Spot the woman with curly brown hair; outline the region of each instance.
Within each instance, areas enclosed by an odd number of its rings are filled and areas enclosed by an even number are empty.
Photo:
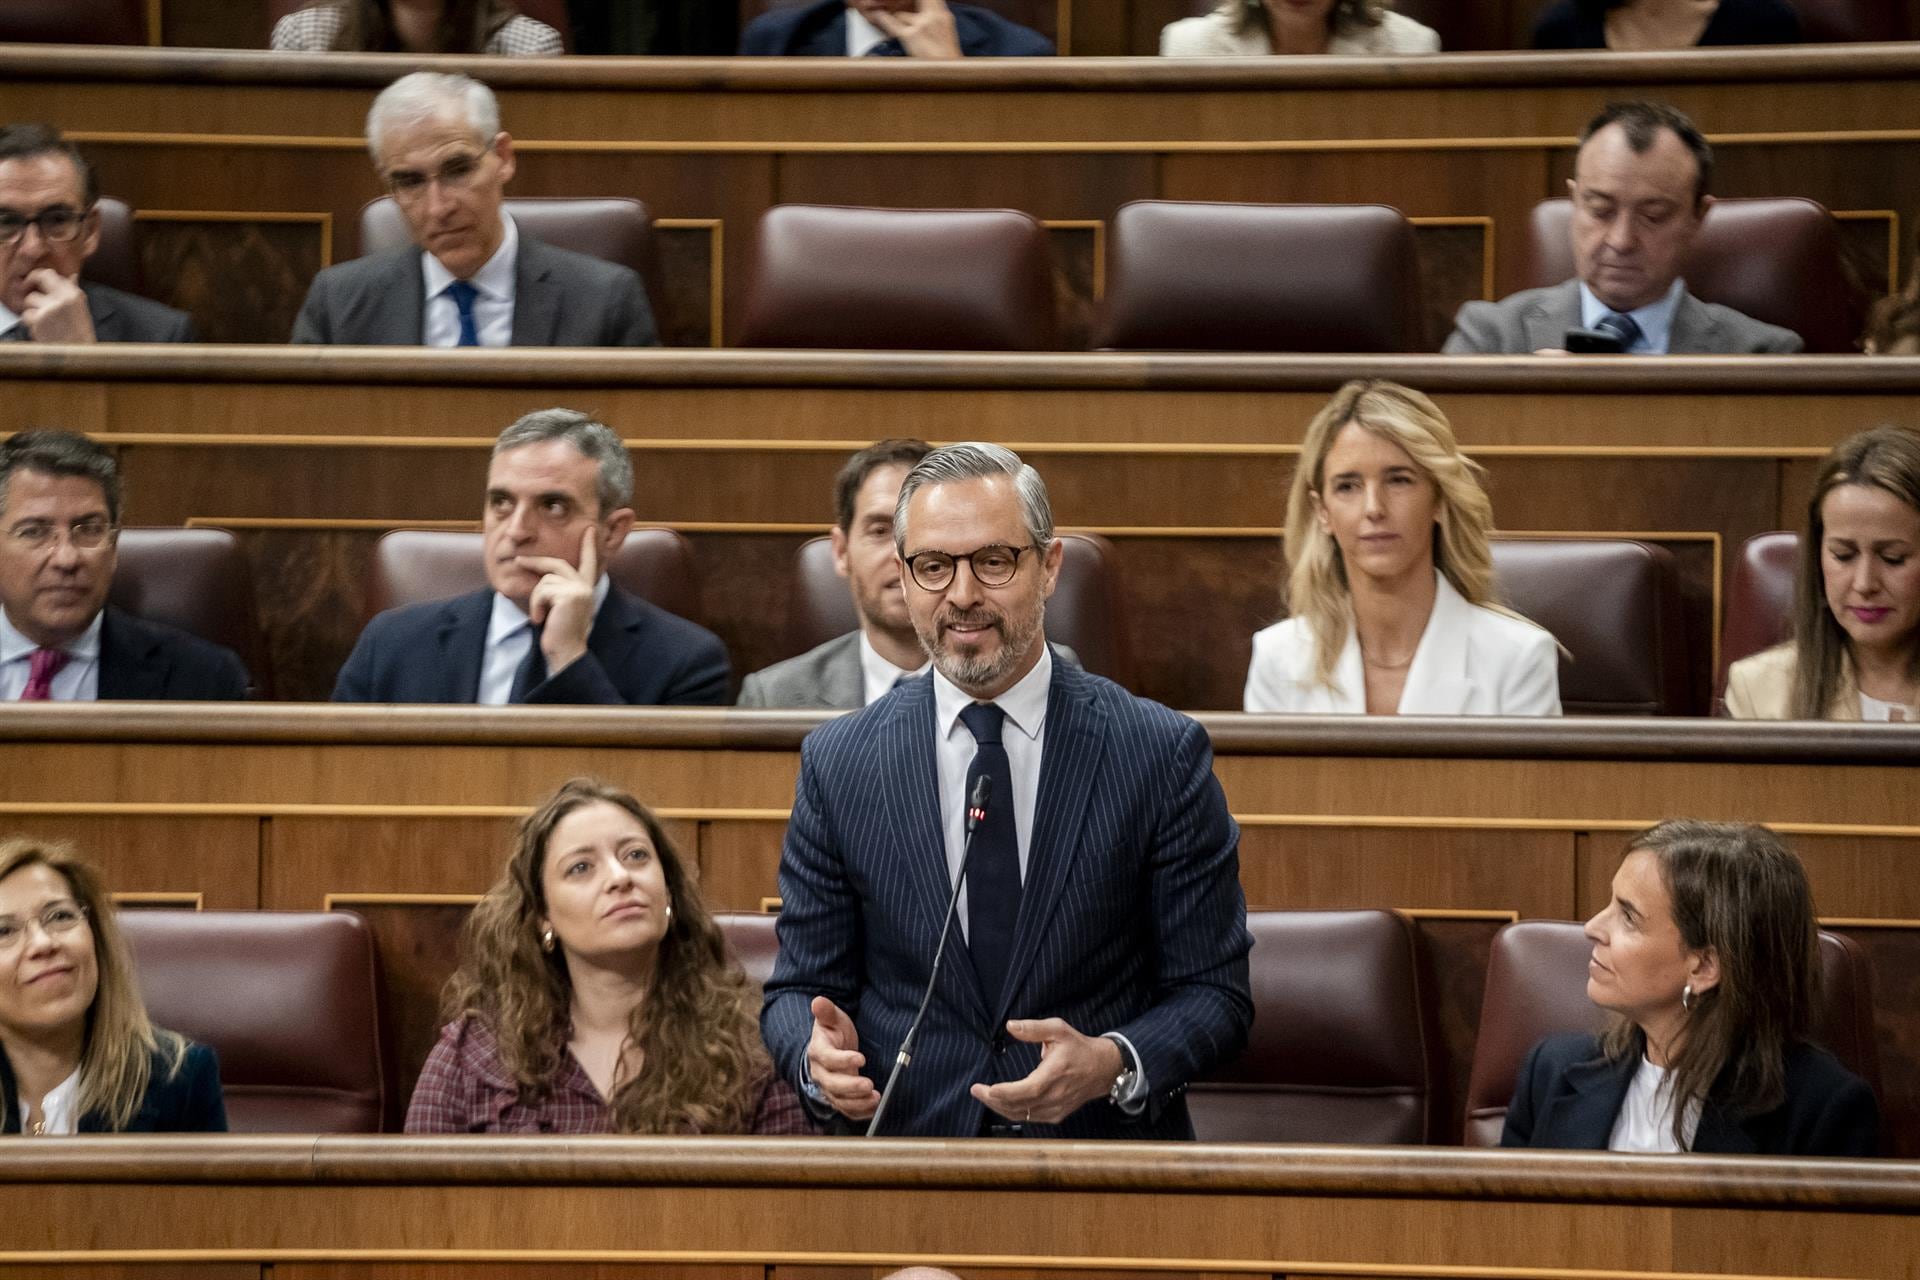
[[[408,1132],[812,1133],[797,1096],[774,1076],[757,1027],[758,995],[727,957],[724,940],[658,820],[631,795],[598,781],[570,780],[521,824],[504,874],[476,908],[467,925],[464,963],[448,983],[444,1004],[447,1023],[416,1085],[405,1124]]]
[[[1163,57],[1223,57],[1280,54],[1321,54],[1375,56],[1436,53],[1441,49],[1437,32],[1410,18],[1393,12],[1385,0],[1224,0],[1213,12],[1172,22],[1162,30],[1160,52]]]

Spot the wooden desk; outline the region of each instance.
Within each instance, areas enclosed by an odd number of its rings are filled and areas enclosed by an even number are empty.
[[[1084,342],[1088,307],[1101,293],[1105,224],[1123,202],[1140,198],[1391,203],[1417,221],[1434,344],[1460,300],[1509,293],[1522,281],[1526,214],[1539,199],[1563,194],[1575,135],[1605,101],[1626,97],[1666,99],[1693,115],[1715,144],[1719,195],[1807,195],[1844,214],[1863,277],[1883,290],[1920,206],[1920,49],[1890,45],[1619,55],[1606,53],[1466,55],[1419,59],[1059,60],[875,66],[833,60],[444,60],[495,84],[519,155],[518,195],[639,195],[663,224],[666,334],[681,346],[724,342],[740,321],[755,219],[771,204],[790,202],[1020,208],[1051,224],[1067,293],[1069,333]],[[281,342],[314,272],[357,251],[359,207],[381,193],[360,136],[371,95],[420,60],[386,56],[14,48],[0,51],[0,119],[56,119],[94,156],[103,190],[140,208],[150,288],[195,312],[208,337]]]
[[[271,1265],[273,1279],[461,1274],[455,1264],[575,1265],[595,1276],[863,1276],[913,1262],[959,1268],[971,1279],[1010,1272],[1491,1277],[1920,1277],[1920,1171],[1909,1163],[1340,1148],[899,1140],[184,1137],[71,1139],[23,1145],[0,1164],[0,1265]]]

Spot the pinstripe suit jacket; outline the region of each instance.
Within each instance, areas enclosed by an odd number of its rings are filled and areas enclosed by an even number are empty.
[[[1136,1047],[1151,1089],[1146,1114],[1131,1119],[1100,1098],[1055,1126],[1032,1126],[1033,1133],[1071,1137],[1192,1138],[1183,1092],[1187,1082],[1240,1052],[1252,1020],[1244,901],[1238,877],[1238,833],[1212,769],[1210,741],[1197,723],[1064,662],[1053,666],[1034,823],[1006,990],[991,1009],[960,935],[955,934],[909,1070],[889,1106],[888,1133],[971,1137],[984,1117],[968,1086],[1020,1079],[1038,1067],[1039,1047],[1006,1036],[1007,1019],[1060,1017],[1086,1035],[1120,1031]],[[864,710],[821,726],[807,737],[780,869],[779,953],[762,1012],[763,1035],[782,1075],[799,1085],[812,1024],[809,999],[824,994],[854,1017],[868,1074],[883,1085],[925,986],[951,885],[938,810],[933,681],[913,679]]]

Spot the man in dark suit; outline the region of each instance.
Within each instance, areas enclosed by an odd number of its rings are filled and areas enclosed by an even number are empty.
[[[465,76],[420,72],[404,77],[380,93],[368,117],[367,138],[376,165],[417,246],[375,254],[328,268],[315,278],[292,331],[294,343],[455,346],[651,346],[659,342],[640,277],[629,268],[541,243],[521,231],[503,210],[504,188],[516,171],[512,139],[501,130],[497,102],[488,87]]]
[[[1609,334],[1627,354],[1787,354],[1802,350],[1800,336],[1723,306],[1698,300],[1687,289],[1680,270],[1710,204],[1711,149],[1687,116],[1659,103],[1620,103],[1605,108],[1583,131],[1568,187],[1573,205],[1570,235],[1576,278],[1553,286],[1527,290],[1495,302],[1474,301],[1462,305],[1443,350],[1451,354],[1521,354],[1564,350],[1570,329]]]
[[[96,182],[90,163],[54,129],[37,123],[0,126],[0,342],[191,342],[197,340],[188,314],[80,277],[83,265],[98,249],[101,235]]]
[[[763,1033],[778,1070],[839,1128],[870,1119],[928,980],[945,909],[965,849],[965,809],[980,777],[994,779],[974,840],[937,993],[882,1125],[886,1134],[1192,1138],[1183,1096],[1187,1082],[1238,1053],[1252,1020],[1245,907],[1238,879],[1238,830],[1228,813],[1204,730],[1191,720],[1054,658],[1043,639],[1043,613],[1062,560],[1042,480],[1007,449],[966,443],[931,452],[904,480],[895,535],[909,611],[935,670],[807,736],[780,869],[779,953],[762,1012]]]
[[[0,701],[166,699],[240,699],[247,695],[248,675],[234,652],[166,625],[142,619],[106,604],[116,565],[116,542],[121,512],[121,487],[113,456],[82,434],[45,430],[19,433],[0,443]]]
[[[726,701],[731,670],[723,644],[711,632],[621,590],[601,571],[634,525],[632,468],[623,444],[611,430],[583,413],[555,408],[528,414],[502,432],[493,449],[483,513],[486,588],[452,599],[399,607],[378,615],[362,634],[335,682],[334,701],[507,704],[720,705]]]
[[[1056,50],[1043,36],[977,6],[934,0],[819,0],[803,6],[777,9],[754,20],[742,35],[739,53],[745,56],[899,56],[927,58],[1052,56]]]

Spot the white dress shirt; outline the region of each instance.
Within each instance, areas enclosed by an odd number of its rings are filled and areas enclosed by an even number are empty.
[[[50,681],[50,701],[97,701],[101,629],[104,615],[103,610],[77,639],[62,647],[69,655],[69,663]],[[18,701],[29,682],[32,653],[40,646],[17,629],[0,608],[0,701]]]
[[[900,679],[913,677],[925,673],[930,667],[930,661],[923,661],[917,669],[909,670],[900,668],[878,653],[863,628],[859,633],[858,650],[863,680],[863,705],[869,705],[889,693]]]
[[[69,1136],[77,1134],[79,1117],[78,1110],[81,1070],[77,1069],[43,1097],[39,1115],[42,1136]],[[21,1119],[23,1132],[31,1132],[23,1112]]]
[[[1684,279],[1676,279],[1662,298],[1624,314],[1630,316],[1641,329],[1641,338],[1624,351],[1629,354],[1668,354],[1673,319],[1685,290]],[[1601,318],[1614,310],[1598,299],[1582,280],[1579,285],[1583,328],[1594,329]]]
[[[869,20],[855,9],[847,7],[846,14],[847,54],[853,57],[865,56],[871,49],[890,38]]]
[[[1683,1149],[1675,1140],[1673,1129],[1674,1100],[1669,1072],[1643,1057],[1630,1085],[1610,1135],[1608,1149],[1613,1151],[1647,1153],[1677,1153]],[[1701,1114],[1699,1100],[1689,1105],[1684,1127],[1687,1150],[1691,1150]]]
[[[3,303],[0,303],[0,337],[8,334],[15,326],[22,323],[21,318]]]
[[[484,649],[482,670],[476,703],[480,705],[500,706],[509,704],[515,675],[532,647],[532,630],[528,614],[511,600],[496,592],[493,596],[493,605]],[[610,579],[604,572],[596,583],[594,593],[594,613],[595,619],[610,590]]]
[[[481,347],[506,347],[512,343],[518,244],[517,227],[512,217],[502,212],[503,237],[498,249],[468,281],[478,290],[472,306],[477,336]],[[458,306],[445,289],[457,279],[431,252],[421,251],[425,294],[424,346],[450,349],[459,345],[460,329]]]

